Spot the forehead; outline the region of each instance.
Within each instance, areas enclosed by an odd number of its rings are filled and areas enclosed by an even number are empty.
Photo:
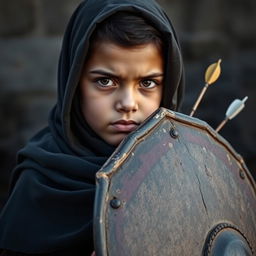
[[[127,70],[133,71],[134,69],[144,71],[146,72],[153,69],[159,69],[155,71],[159,71],[163,69],[163,60],[162,53],[156,45],[152,43],[130,47],[124,47],[108,41],[104,41],[95,43],[91,49],[90,54],[86,62],[85,69],[97,67],[100,68],[101,66],[113,70],[120,70],[118,71]]]

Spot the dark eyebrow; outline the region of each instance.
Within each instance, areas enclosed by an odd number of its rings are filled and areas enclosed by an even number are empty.
[[[110,72],[102,70],[96,70],[98,69],[90,71],[91,74],[99,74],[104,76],[118,78],[118,76]],[[142,78],[148,78],[163,77],[164,75],[164,74],[160,72],[155,72],[157,73],[148,74],[150,75],[146,75]]]
[[[153,74],[146,75],[145,78],[153,78],[158,77],[162,77],[165,75],[162,73],[151,73]]]
[[[97,74],[102,75],[108,77],[112,77],[117,78],[118,76],[110,72],[109,72],[102,70],[93,70],[89,72],[89,73],[93,74]]]

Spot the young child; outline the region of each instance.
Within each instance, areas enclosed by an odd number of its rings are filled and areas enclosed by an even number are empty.
[[[0,223],[0,246],[3,255],[91,255],[93,251],[93,232],[92,228],[95,187],[95,174],[124,138],[137,127],[160,106],[175,110],[179,107],[183,91],[183,66],[180,50],[173,27],[163,10],[152,0],[88,0],[81,3],[71,18],[64,36],[58,71],[58,97],[56,105],[50,114],[48,127],[42,130],[30,140],[28,144],[18,153],[18,163],[12,178],[9,198],[1,214]]]

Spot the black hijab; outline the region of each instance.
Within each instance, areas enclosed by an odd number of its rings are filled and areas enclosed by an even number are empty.
[[[118,11],[131,11],[145,18],[159,30],[168,44],[164,50],[165,64],[165,82],[162,106],[176,111],[179,106],[183,91],[183,68],[181,55],[177,39],[171,23],[159,5],[152,0],[88,0],[81,3],[72,16],[65,32],[58,68],[58,94],[57,103],[50,114],[48,127],[42,130],[30,140],[28,144],[18,153],[18,164],[13,173],[9,198],[0,216],[0,248],[26,253],[44,253],[64,250],[68,248],[75,248],[83,255],[89,255],[93,250],[92,225],[94,197],[95,191],[95,174],[115,149],[98,137],[82,118],[77,93],[77,86],[89,46],[89,39],[95,29],[97,24]],[[72,255],[80,255],[76,253]]]

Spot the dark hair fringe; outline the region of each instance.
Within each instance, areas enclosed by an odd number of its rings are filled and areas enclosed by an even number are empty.
[[[155,44],[158,49],[162,50],[163,45],[163,41],[161,35],[161,33],[150,24],[146,20],[139,16],[133,13],[124,11],[114,14],[98,25],[92,37],[93,42],[109,41],[117,44],[124,47],[131,47],[138,46],[146,44],[151,43]]]

